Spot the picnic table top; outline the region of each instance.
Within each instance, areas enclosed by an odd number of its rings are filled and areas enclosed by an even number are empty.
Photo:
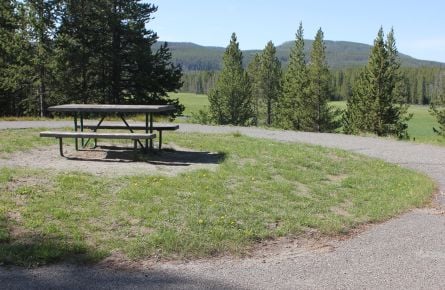
[[[149,113],[170,111],[175,110],[175,106],[171,105],[123,105],[117,104],[113,105],[109,104],[63,104],[65,105],[52,106],[48,108],[48,111],[61,112],[93,112],[122,113],[126,112],[131,113]]]

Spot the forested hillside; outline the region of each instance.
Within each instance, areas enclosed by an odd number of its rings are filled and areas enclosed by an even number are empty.
[[[171,51],[174,62],[181,65],[184,71],[213,71],[220,70],[221,66],[221,61],[225,48],[221,47],[213,47],[201,46],[193,43],[169,42],[168,44]],[[362,66],[367,63],[371,47],[370,45],[359,43],[343,41],[333,41],[325,40],[326,50],[326,55],[328,64],[331,69],[337,69],[358,66]],[[445,67],[444,63],[435,62],[416,59],[404,54],[400,54],[403,67],[419,67],[424,66]],[[290,49],[294,42],[290,41],[282,44],[276,47],[278,59],[282,62],[282,66],[286,68],[289,59]],[[245,50],[243,53],[245,67],[251,61],[255,54],[260,52],[260,50]],[[309,56],[313,40],[305,40],[305,54]]]

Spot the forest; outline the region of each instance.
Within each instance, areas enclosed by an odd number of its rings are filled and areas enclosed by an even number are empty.
[[[402,74],[404,75],[404,82],[406,86],[407,95],[405,100],[407,103],[414,104],[428,105],[435,100],[439,100],[440,96],[445,93],[445,68],[437,67],[401,67]],[[331,70],[330,82],[331,84],[331,93],[330,100],[335,101],[346,100],[351,96],[353,83],[363,69],[363,67],[352,67],[348,68]],[[201,94],[208,94],[212,87],[213,88],[218,77],[219,71],[191,71],[183,73],[183,85],[180,91]]]

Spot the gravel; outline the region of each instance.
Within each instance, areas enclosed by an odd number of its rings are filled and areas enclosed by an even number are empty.
[[[437,208],[417,209],[381,224],[376,225],[350,239],[342,241],[331,240],[316,248],[307,248],[289,243],[278,250],[249,258],[239,259],[231,257],[189,262],[161,263],[130,271],[110,269],[99,266],[78,266],[67,264],[61,264],[33,269],[26,269],[15,267],[0,267],[0,275],[1,287],[16,289],[35,289],[64,288],[68,289],[91,288],[105,289],[116,288],[131,289],[164,288],[182,289],[197,288],[203,289],[214,288],[280,289],[299,288],[311,289],[352,288],[376,288],[445,289],[445,242],[443,238],[445,231],[445,148],[431,145],[411,143],[379,138],[350,136],[335,134],[322,134],[223,126],[217,127],[187,124],[180,124],[180,132],[230,133],[238,132],[244,135],[287,142],[299,142],[343,149],[381,159],[420,171],[434,179],[438,183]],[[43,127],[54,127],[67,126],[67,123],[25,122],[0,122],[0,128]]]

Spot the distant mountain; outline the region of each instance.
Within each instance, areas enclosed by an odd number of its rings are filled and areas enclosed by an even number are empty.
[[[193,43],[179,42],[167,42],[172,53],[173,61],[177,64],[181,64],[185,71],[218,70],[221,68],[222,55],[226,49],[223,47],[202,46]],[[334,69],[365,65],[367,63],[371,48],[371,46],[366,44],[344,41],[333,41],[325,40],[327,52],[327,60],[330,68]],[[445,63],[430,61],[416,59],[404,54],[400,54],[402,66],[411,67],[429,66],[430,67],[445,67]],[[290,41],[277,46],[277,55],[284,66],[287,66],[291,47],[294,45],[294,41]],[[262,50],[243,50],[245,66],[249,63],[255,54]],[[313,40],[305,40],[306,55],[309,56],[310,50]]]

